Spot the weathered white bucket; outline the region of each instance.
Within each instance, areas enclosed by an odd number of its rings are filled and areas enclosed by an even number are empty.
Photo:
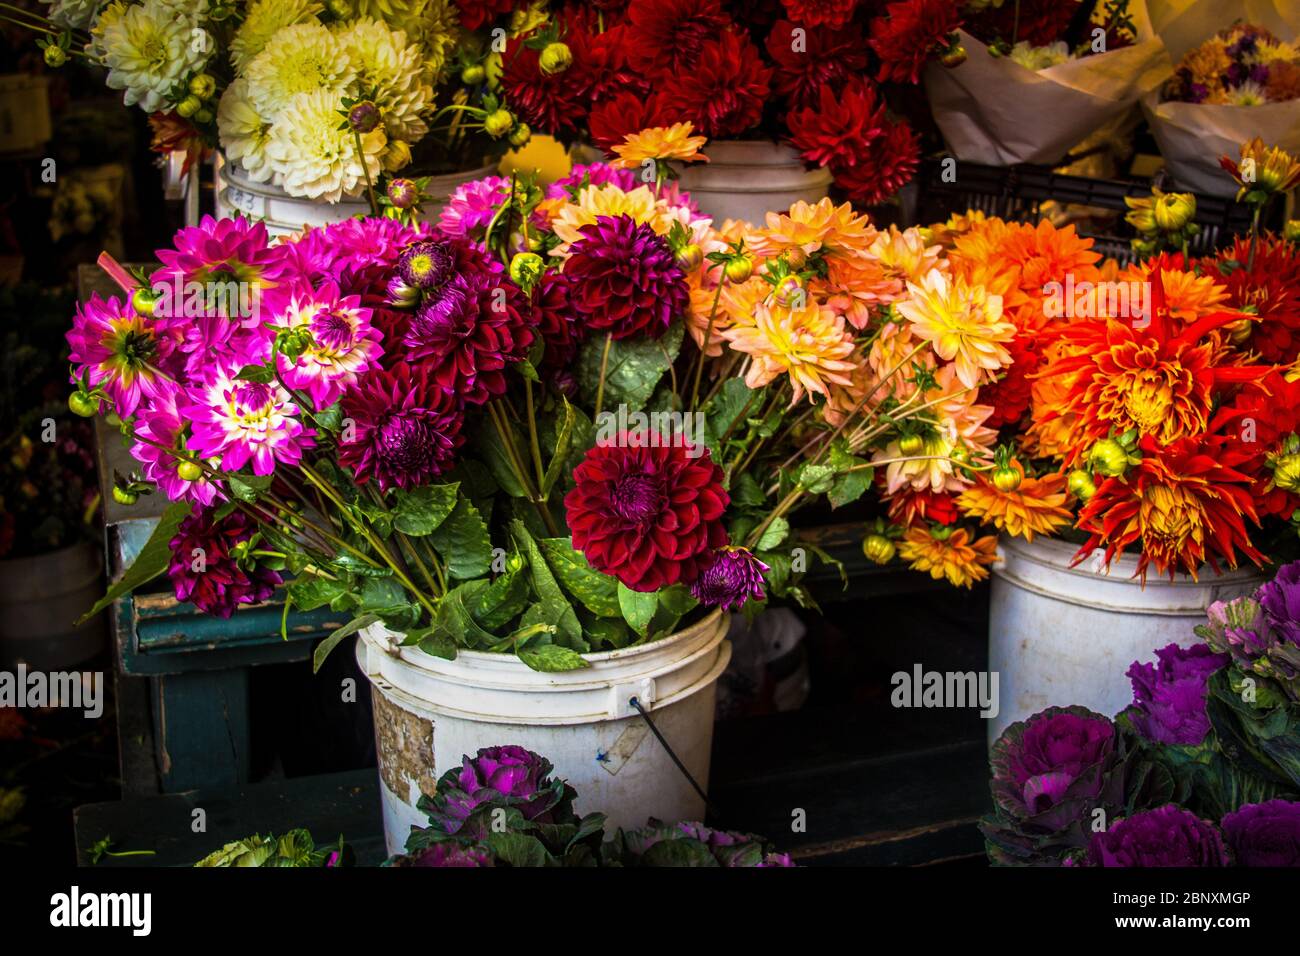
[[[827,195],[832,181],[831,172],[822,168],[808,169],[798,153],[793,148],[770,141],[712,140],[703,148],[710,161],[680,168],[680,186],[718,226],[726,219],[744,220],[757,225],[763,225],[768,211],[783,212],[798,200],[815,203]]]
[[[664,820],[702,819],[705,805],[629,701],[635,696],[695,779],[707,787],[717,680],[730,659],[726,616],[717,611],[665,640],[622,650],[585,655],[590,667],[562,673],[535,673],[512,655],[462,650],[451,662],[399,644],[401,637],[378,625],[363,630],[356,645],[357,661],[371,681],[385,835],[389,853],[400,852],[413,825],[427,825],[426,816],[415,808],[421,794],[433,794],[437,778],[480,749],[503,744],[521,745],[547,758],[578,793],[577,812],[605,812],[610,827],[642,827],[651,816]]]
[[[1192,628],[1205,620],[1205,610],[1212,602],[1251,593],[1265,577],[1253,568],[1227,572],[1221,576],[1206,567],[1197,582],[1184,575],[1172,581],[1149,574],[1145,588],[1134,577],[1138,557],[1129,554],[1114,561],[1107,575],[1095,557],[1070,568],[1077,545],[1040,537],[1031,543],[1003,536],[998,544],[1002,561],[992,569],[988,667],[999,674],[999,713],[987,723],[990,746],[1008,725],[1049,706],[1082,705],[1110,717],[1132,702],[1131,685],[1125,674],[1133,660],[1154,660],[1153,650],[1175,642],[1186,647],[1199,641]]]
[[[0,75],[0,152],[15,152],[32,149],[42,145],[52,138],[52,126],[48,93],[49,77],[45,75],[33,75],[19,73]]]
[[[106,634],[105,621],[102,614],[78,627],[73,622],[94,605],[104,591],[102,554],[92,543],[82,542],[54,551],[31,557],[0,561],[0,667],[12,667],[20,661],[35,669],[56,670],[83,662],[98,653],[104,645]]]
[[[293,197],[274,185],[253,182],[238,165],[218,157],[215,169],[216,214],[218,218],[240,215],[265,222],[269,234],[274,237],[301,232],[305,226],[315,227],[333,223],[369,213],[369,202],[363,197],[329,203]],[[492,174],[496,167],[488,165],[473,170],[431,177],[424,191],[430,198],[422,205],[423,219],[435,221],[449,196],[460,185]]]

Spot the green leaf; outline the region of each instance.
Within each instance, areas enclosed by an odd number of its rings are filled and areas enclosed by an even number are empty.
[[[661,607],[679,617],[694,609],[699,604],[686,585],[677,584],[664,588],[658,592],[658,601]]]
[[[364,611],[377,611],[409,603],[406,590],[393,577],[371,577],[363,580],[359,594],[360,606]]]
[[[836,440],[831,447],[827,463],[836,471],[836,476],[827,494],[828,501],[833,509],[841,507],[856,500],[870,488],[874,475],[874,468],[860,467],[867,464],[866,460],[850,453],[842,440]]]
[[[744,472],[732,479],[730,491],[732,501],[737,507],[754,508],[762,507],[767,500],[755,477],[749,472]]]
[[[475,619],[486,629],[492,631],[500,630],[525,610],[529,602],[529,590],[523,569],[507,571],[497,577],[482,594],[472,612]]]
[[[469,608],[476,606],[489,583],[485,578],[466,582],[447,593],[439,602],[432,632],[433,638],[448,638],[457,646],[484,649],[496,643],[498,638],[475,621]]]
[[[482,452],[493,477],[502,491],[513,498],[525,498],[528,494],[520,480],[511,462],[511,458],[496,427],[489,422],[485,422],[480,431],[478,446]],[[506,427],[516,449],[526,448],[523,437],[512,423],[507,422]]]
[[[537,620],[555,624],[561,629],[562,643],[578,649],[586,649],[577,617],[550,569],[536,541],[520,520],[510,522],[510,530],[518,548],[526,560],[533,589],[545,613]]]
[[[541,491],[543,497],[547,496],[563,473],[567,462],[574,430],[575,416],[574,408],[564,397],[560,396],[562,404],[554,451],[544,474]]]
[[[176,502],[169,505],[159,519],[158,523],[135,559],[123,574],[91,608],[76,621],[78,625],[99,614],[114,601],[157,577],[166,571],[172,557],[170,541],[175,535],[180,524],[191,512],[191,504],[187,502]]]
[[[606,368],[603,402],[606,411],[624,403],[631,412],[642,409],[653,393],[660,379],[676,359],[683,340],[683,324],[675,321],[660,339],[638,337],[611,342]],[[592,336],[583,346],[578,357],[576,373],[582,399],[593,407],[600,378],[601,363],[606,341],[605,336]]]
[[[419,487],[410,491],[397,490],[392,508],[393,526],[399,531],[410,536],[426,536],[438,529],[456,507],[459,485],[452,483]]]
[[[531,669],[541,672],[561,672],[584,668],[590,666],[580,654],[569,648],[556,644],[545,644],[534,648],[518,650],[518,657]]]
[[[250,364],[242,367],[236,375],[237,380],[267,384],[275,381],[275,374],[272,366]]]
[[[537,541],[547,562],[566,590],[593,613],[605,617],[618,618],[622,613],[616,590],[617,580],[593,569],[583,554],[572,547],[571,538],[545,538]]]
[[[476,507],[465,498],[461,497],[450,515],[430,535],[431,542],[446,563],[447,571],[452,577],[463,580],[477,578],[487,574],[491,565],[492,547],[487,527]]]
[[[329,604],[349,589],[349,582],[313,576],[309,576],[296,579],[287,585],[286,590],[294,607],[304,611],[310,611]]]
[[[619,649],[631,643],[632,634],[621,617],[593,617],[583,623],[583,632],[594,649]]]
[[[617,583],[617,596],[624,619],[633,630],[644,637],[649,633],[649,626],[658,608],[658,595],[654,592],[640,592],[629,589],[621,582]]]
[[[778,517],[769,524],[760,537],[755,550],[760,551],[770,550],[776,547],[785,540],[789,532],[789,521],[783,517]]]
[[[378,621],[378,615],[368,613],[360,616],[337,629],[325,638],[318,644],[313,653],[313,673],[318,673],[325,660],[333,649],[345,638]]]
[[[260,476],[249,474],[232,474],[227,476],[227,485],[234,497],[246,502],[255,502],[261,494],[270,488],[273,480],[273,475]]]
[[[554,860],[541,842],[531,834],[512,832],[493,832],[488,834],[486,842],[498,859],[514,867],[543,867],[555,865]]]
[[[823,494],[830,490],[835,476],[835,469],[829,465],[818,465],[810,462],[805,464],[800,471],[799,482],[808,493],[816,495]]]

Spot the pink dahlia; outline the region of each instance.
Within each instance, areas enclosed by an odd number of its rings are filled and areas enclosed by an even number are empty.
[[[256,530],[256,524],[241,511],[234,511],[219,520],[214,510],[200,507],[181,522],[176,535],[169,543],[172,556],[168,570],[177,600],[192,603],[205,613],[228,619],[238,605],[255,603],[269,599],[283,580],[277,572],[237,558],[232,552],[238,544],[251,538]]]
[[[772,68],[765,66],[757,49],[747,36],[728,31],[702,45],[698,60],[691,69],[666,78],[662,93],[666,108],[675,120],[690,120],[697,132],[712,138],[735,136],[754,128],[760,122],[764,105],[770,94]]]
[[[361,373],[378,366],[378,359],[383,353],[380,331],[371,326],[372,309],[362,307],[359,296],[341,296],[337,285],[329,281],[318,289],[295,293],[274,321],[276,328],[304,330],[309,336],[309,345],[293,360],[282,352],[277,355],[278,370],[285,384],[291,388],[305,390],[318,410],[322,410],[335,402],[354,384]]]
[[[339,280],[345,294],[350,291],[342,279],[349,272],[359,272],[377,266],[392,268],[405,248],[411,244],[429,236],[432,230],[428,224],[411,226],[386,217],[368,217],[361,219],[350,219],[327,226],[321,230],[324,242],[335,250],[336,258],[332,268],[334,277]]]
[[[612,575],[633,591],[651,592],[679,582],[692,583],[707,564],[712,551],[729,543],[722,519],[730,499],[722,484],[722,470],[712,462],[707,452],[692,458],[696,450],[679,443],[653,446],[641,443],[645,436],[623,434],[614,444],[594,446],[574,471],[575,487],[565,498],[566,514],[574,545],[596,570]]]
[[[213,382],[193,395],[184,411],[192,421],[191,449],[204,458],[220,458],[222,468],[228,471],[238,470],[251,461],[254,474],[267,475],[274,471],[276,461],[293,466],[300,462],[303,450],[312,446],[314,433],[304,427],[297,417],[301,411],[281,385],[233,379],[231,371],[217,373]]]
[[[462,443],[462,411],[456,397],[436,384],[427,367],[411,367],[401,362],[389,370],[371,371],[342,399],[342,414],[354,424],[350,439],[339,444],[339,461],[351,470],[358,485],[375,480],[382,492],[390,487],[409,488],[427,484],[454,465],[455,452]]]
[[[191,455],[186,443],[186,432],[190,422],[180,409],[185,399],[178,390],[170,390],[155,399],[147,409],[143,409],[134,425],[134,433],[138,440],[131,448],[131,455],[141,463],[143,476],[153,483],[172,501],[185,500],[206,506],[223,495],[217,485],[205,471],[196,480],[188,480],[177,474],[181,460],[175,453]]]
[[[581,314],[585,329],[597,332],[611,332],[616,340],[642,334],[656,339],[667,330],[674,317],[684,313],[689,300],[685,277],[668,246],[648,224],[638,223],[628,214],[613,217],[601,216],[581,229],[581,237],[570,246],[570,253],[563,266],[573,308]]]
[[[84,379],[92,387],[101,387],[114,404],[114,410],[123,420],[132,415],[144,400],[152,399],[175,387],[173,376],[175,363],[171,359],[176,338],[155,321],[136,314],[129,302],[123,302],[115,297],[105,300],[94,294],[87,302],[78,306],[72,328],[66,335],[70,348],[69,360],[74,367],[72,381],[78,382]]]
[[[720,607],[726,610],[739,610],[748,600],[763,601],[765,597],[763,573],[770,568],[746,548],[726,546],[714,551],[691,586],[692,595],[705,607]]]
[[[438,228],[443,234],[456,238],[481,240],[484,231],[500,206],[509,197],[509,180],[500,176],[487,176],[459,186],[455,189],[440,214]]]
[[[775,24],[766,41],[767,52],[777,66],[772,82],[775,90],[789,99],[792,109],[806,109],[818,105],[823,87],[829,85],[839,89],[850,77],[860,74],[869,62],[861,30],[854,23],[835,29],[824,27],[807,28],[783,19]],[[804,31],[798,36],[793,32],[797,29]]]
[[[600,186],[612,183],[625,192],[633,190],[640,185],[635,174],[632,170],[613,167],[605,163],[573,164],[569,175],[546,186],[545,190],[547,198],[574,197],[583,188],[589,185]]]
[[[884,122],[884,104],[878,101],[875,87],[856,77],[838,91],[829,84],[821,87],[819,107],[792,111],[787,118],[791,142],[807,162],[822,166],[848,167],[855,165],[858,159],[882,133]]]

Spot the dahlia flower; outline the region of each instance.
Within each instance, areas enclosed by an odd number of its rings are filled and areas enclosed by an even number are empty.
[[[704,56],[705,46],[730,25],[732,19],[723,9],[720,0],[631,0],[626,11],[628,34],[626,51],[631,67],[644,75],[690,75]]]
[[[848,360],[854,350],[853,339],[842,316],[809,298],[802,308],[785,307],[775,303],[761,303],[755,308],[753,324],[731,327],[721,333],[734,350],[748,354],[752,358],[744,381],[751,388],[761,388],[783,374],[788,374],[792,390],[792,404],[796,403],[807,393],[829,396],[831,385],[852,386],[850,375],[856,364]]]
[[[764,65],[758,50],[746,35],[727,31],[703,44],[698,60],[689,70],[667,75],[662,90],[665,106],[674,115],[689,120],[698,131],[710,138],[722,138],[739,135],[755,127],[761,120],[764,104],[770,93],[771,68]]]
[[[72,382],[85,381],[92,388],[101,387],[114,404],[114,411],[124,420],[130,417],[140,405],[175,388],[170,359],[176,342],[157,322],[135,313],[129,302],[123,302],[115,297],[105,300],[93,293],[88,301],[78,305],[72,328],[66,335],[70,348],[69,360],[73,366]]]
[[[667,109],[661,95],[644,95],[630,91],[619,91],[604,100],[596,100],[588,117],[588,130],[593,144],[608,153],[628,136],[644,129],[664,126]]]
[[[1232,246],[1223,250],[1207,265],[1214,270],[1209,277],[1220,276],[1231,307],[1242,311],[1251,307],[1258,318],[1251,324],[1250,347],[1268,363],[1291,364],[1300,356],[1300,247],[1272,234],[1256,239],[1252,264],[1249,239],[1237,238]]]
[[[414,144],[428,132],[427,124],[420,114],[432,105],[433,91],[422,71],[422,55],[418,46],[408,42],[406,32],[391,29],[382,21],[364,18],[351,22],[334,34],[355,70],[357,86],[382,112],[384,126],[390,139]]]
[[[648,224],[657,235],[666,235],[671,228],[672,210],[647,186],[641,185],[629,191],[612,182],[600,185],[588,185],[581,188],[573,200],[560,206],[551,223],[551,229],[561,241],[550,255],[562,257],[568,255],[571,245],[582,237],[584,228],[595,223],[603,217],[612,219],[627,216],[639,224]]]
[[[92,49],[109,72],[105,82],[110,88],[124,90],[124,104],[137,105],[146,112],[158,111],[172,101],[172,91],[195,73],[202,70],[216,44],[208,33],[200,27],[197,9],[182,9],[169,0],[143,0],[101,18],[92,31]]]
[[[511,12],[515,4],[514,0],[455,0],[462,26],[471,31],[477,30],[496,19]],[[382,0],[367,0],[367,2],[382,2]]]
[[[1002,297],[988,294],[981,286],[969,287],[961,277],[953,278],[936,269],[927,274],[919,283],[908,282],[908,297],[896,304],[897,311],[911,322],[914,334],[930,342],[941,359],[953,361],[958,380],[967,388],[974,388],[987,377],[1012,361],[1006,346],[1016,334],[1016,327],[1002,318]]]
[[[616,340],[641,335],[657,338],[667,331],[673,319],[684,312],[689,301],[684,275],[668,246],[650,227],[625,214],[615,217],[600,216],[594,223],[581,228],[579,238],[570,245],[563,267],[572,306],[583,318],[586,328],[595,332],[609,332]]]
[[[181,522],[176,535],[168,542],[172,555],[168,571],[178,601],[193,603],[202,612],[228,620],[238,605],[255,603],[268,600],[283,580],[277,572],[236,558],[232,553],[235,546],[251,538],[256,531],[256,524],[241,511],[234,511],[222,518],[217,518],[214,509],[198,508]]]
[[[284,308],[274,317],[273,324],[278,329],[302,329],[310,334],[310,344],[294,359],[282,352],[277,355],[277,365],[282,380],[289,388],[304,390],[311,398],[317,411],[322,410],[335,402],[356,383],[359,375],[378,366],[378,357],[383,354],[380,332],[370,325],[372,310],[361,307],[359,296],[341,296],[338,286],[330,282],[315,290],[301,290],[293,294]]]
[[[103,0],[41,0],[49,7],[48,16],[50,20],[60,26],[83,31],[90,27]]]
[[[730,498],[722,486],[722,472],[709,455],[678,442],[670,445],[642,443],[643,436],[621,434],[614,444],[593,446],[574,472],[575,486],[565,498],[566,515],[575,548],[581,551],[594,569],[618,578],[629,589],[649,593],[679,582],[693,583],[709,563],[711,552],[730,543],[722,520]]]
[[[580,315],[571,303],[569,281],[557,270],[548,270],[542,276],[535,289],[535,310],[538,321],[537,331],[546,345],[539,371],[551,378],[567,370],[577,353],[579,343],[585,336],[586,330],[579,320]]]
[[[1140,812],[1112,822],[1110,828],[1092,833],[1084,863],[1089,866],[1118,867],[1225,867],[1230,863],[1222,838],[1213,824],[1174,804],[1169,804],[1157,809]]]
[[[1066,477],[1062,474],[1053,474],[1040,477],[1025,476],[1019,461],[1012,466],[1022,475],[1020,485],[1012,491],[1002,491],[991,482],[981,478],[957,498],[957,504],[966,515],[990,524],[1009,535],[1023,537],[1031,542],[1036,534],[1050,536],[1071,524],[1072,514],[1066,506]]]
[[[745,245],[755,257],[772,258],[795,251],[806,258],[820,252],[844,251],[851,254],[867,250],[877,237],[877,231],[866,216],[856,213],[850,203],[837,205],[827,196],[813,205],[799,199],[785,212],[768,211],[764,228],[748,230],[745,235]]]
[[[266,152],[279,185],[292,195],[335,202],[364,188],[367,180],[376,181],[382,167],[382,157],[387,142],[383,130],[378,128],[360,136],[361,151],[358,155],[354,134],[346,129],[339,129],[338,105],[340,94],[326,88],[295,94],[272,127]]]
[[[312,446],[313,432],[305,428],[296,417],[300,411],[288,392],[279,385],[233,379],[230,372],[220,372],[214,376],[213,383],[191,395],[189,404],[182,410],[192,421],[191,449],[202,458],[220,458],[223,470],[236,471],[251,461],[254,474],[269,475],[274,471],[276,461],[295,467],[300,461],[304,450]]]
[[[877,205],[894,195],[913,178],[920,159],[919,137],[905,121],[882,124],[879,136],[874,138],[869,149],[852,164],[839,164],[834,169],[835,181],[853,201],[865,205]]]
[[[323,4],[314,0],[254,0],[249,4],[243,19],[230,42],[230,58],[237,74],[242,73],[252,59],[261,52],[279,31],[295,24],[316,22],[316,18],[324,9]]]
[[[614,146],[612,151],[618,157],[609,164],[614,167],[626,169],[639,168],[647,161],[708,162],[707,157],[698,152],[708,139],[703,136],[692,136],[693,128],[690,122],[682,122],[666,126],[652,127],[628,134],[622,143]]]
[[[272,178],[274,171],[266,149],[270,138],[271,119],[258,112],[249,95],[247,79],[239,77],[226,88],[219,101],[216,118],[220,140],[227,160],[238,165],[253,182],[266,182]]]
[[[351,470],[357,485],[374,480],[382,492],[391,487],[412,488],[428,484],[455,464],[455,452],[463,442],[461,407],[455,395],[435,384],[428,368],[399,363],[390,369],[367,372],[342,399],[342,414],[353,423],[352,437],[339,443],[339,462]]]
[[[481,240],[481,233],[491,221],[499,207],[509,198],[509,179],[499,176],[487,176],[456,187],[440,212],[438,226],[440,231],[448,236],[465,239]]]
[[[870,45],[880,59],[877,80],[915,84],[919,82],[922,68],[931,57],[949,45],[949,37],[962,23],[956,0],[901,0],[887,5],[884,13],[871,20],[870,27]]]
[[[332,111],[336,110],[355,79],[354,67],[336,33],[315,21],[293,24],[277,31],[258,54],[251,59],[244,70],[249,99],[259,115],[277,121],[300,111],[302,106],[290,106],[299,94],[324,93]],[[333,115],[333,127],[340,124],[336,111]]]
[[[781,0],[787,14],[792,20],[810,27],[820,27],[841,28],[848,24],[854,14],[859,0]]]
[[[207,287],[214,284],[237,283],[238,289],[213,303],[226,318],[248,328],[261,325],[264,298],[283,287],[289,278],[289,268],[280,249],[270,246],[265,224],[240,217],[217,219],[205,215],[196,226],[181,228],[173,237],[171,248],[159,249],[156,254],[161,265],[151,274],[150,281],[155,288],[171,294],[170,301],[163,299],[156,304],[154,315],[175,326],[193,317],[175,295],[175,289],[192,283]],[[249,314],[239,314],[246,303]]]
[[[995,536],[987,535],[975,540],[966,528],[956,528],[942,538],[935,537],[927,528],[918,526],[907,529],[899,546],[899,555],[912,569],[929,573],[934,580],[946,579],[951,585],[969,588],[988,577],[988,566],[997,561]]]
[[[885,107],[877,98],[876,88],[855,77],[838,90],[829,85],[822,86],[817,105],[801,110],[792,110],[787,117],[786,124],[790,131],[790,141],[806,162],[822,166],[853,167],[883,132]]]
[[[144,478],[154,483],[172,501],[187,500],[202,506],[211,505],[216,498],[224,496],[205,470],[194,480],[183,479],[177,472],[182,460],[172,453],[190,454],[184,438],[189,421],[180,409],[181,397],[179,390],[173,389],[156,396],[147,407],[141,409],[133,430],[138,441],[131,447],[131,455],[141,463]]]
[[[772,81],[774,90],[788,99],[793,109],[807,109],[816,106],[825,87],[839,88],[850,78],[863,72],[868,64],[868,53],[859,27],[852,23],[833,29],[826,27],[811,27],[804,23],[797,24],[781,19],[773,27],[765,43],[767,52],[777,66]],[[795,29],[803,31],[796,40]]]
[[[1237,196],[1239,202],[1252,191],[1262,191],[1270,195],[1288,192],[1300,183],[1300,161],[1278,146],[1267,147],[1258,136],[1240,146],[1240,163],[1224,155],[1220,161],[1221,167],[1231,175],[1240,187]]]
[[[501,54],[503,65],[500,84],[513,113],[534,129],[556,135],[574,131],[578,117],[586,113],[578,87],[568,71],[549,74],[540,68],[540,51],[528,46],[525,37],[513,37],[507,41],[505,51]]]
[[[691,593],[702,605],[730,611],[739,610],[748,600],[765,601],[763,573],[770,569],[750,551],[740,547],[727,546],[717,550],[700,570],[699,575],[691,585]]]

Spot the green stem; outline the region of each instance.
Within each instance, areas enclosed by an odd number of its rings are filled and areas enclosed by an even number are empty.
[[[612,332],[607,333],[602,353],[595,407],[595,417],[599,417],[603,409],[603,402],[608,361],[612,343]]]
[[[360,132],[354,129],[353,135],[359,161],[363,169],[372,216],[380,217],[380,209],[375,195],[372,178],[370,174],[364,150],[361,139]]]
[[[545,479],[545,471],[542,460],[534,404],[532,382],[526,378],[524,381],[525,389],[526,407],[531,450],[537,478],[539,493],[544,485]]]
[[[718,284],[714,295],[710,313],[694,374],[691,397],[691,402],[688,408],[694,410],[696,405],[702,373],[715,321],[721,293],[726,276],[719,276]]]

